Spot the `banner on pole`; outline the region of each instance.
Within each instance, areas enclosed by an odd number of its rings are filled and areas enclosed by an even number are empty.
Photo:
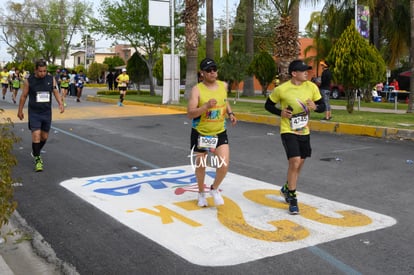
[[[174,54],[174,70],[172,70],[171,63],[171,54],[163,54],[163,89],[162,104],[169,104],[175,102],[179,102],[180,96],[180,69],[179,56]],[[174,77],[173,75],[174,72]]]
[[[150,0],[149,3],[149,13],[148,17],[149,25],[154,26],[162,26],[169,27],[170,25],[170,9],[169,4],[170,6],[169,0],[165,1],[161,0]]]
[[[370,33],[370,13],[369,8],[368,6],[358,5],[357,8],[357,29],[361,36],[366,39],[369,39]]]

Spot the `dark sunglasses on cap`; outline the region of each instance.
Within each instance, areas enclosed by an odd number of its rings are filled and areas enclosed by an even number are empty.
[[[217,68],[216,67],[212,67],[207,69],[204,71],[208,73],[214,72],[217,72]]]

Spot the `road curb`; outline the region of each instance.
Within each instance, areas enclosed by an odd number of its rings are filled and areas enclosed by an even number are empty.
[[[326,132],[336,134],[340,134],[364,136],[368,136],[378,138],[406,140],[414,141],[414,130],[407,130],[395,128],[369,126],[335,122],[331,121],[322,121],[310,120],[310,130],[315,131]],[[266,115],[258,115],[242,113],[237,113],[237,119],[241,121],[265,124],[280,126],[280,118],[276,116]],[[185,107],[169,105],[144,103],[133,101],[123,101],[129,105],[133,105],[150,106],[162,108],[166,108],[185,111]],[[90,101],[115,104],[117,100],[88,95],[87,100]]]

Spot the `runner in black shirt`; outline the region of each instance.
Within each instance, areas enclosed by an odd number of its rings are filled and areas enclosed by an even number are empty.
[[[27,97],[29,97],[28,114],[29,129],[32,131],[32,155],[35,161],[35,171],[38,172],[43,171],[43,162],[41,158],[40,153],[48,138],[48,134],[51,127],[52,113],[52,104],[51,99],[53,93],[59,105],[60,112],[64,113],[64,107],[57,88],[57,84],[55,79],[52,75],[47,75],[47,66],[45,61],[41,60],[36,62],[35,67],[35,73],[25,80],[23,92],[20,98],[19,106],[17,115],[20,120],[24,120],[23,108],[25,104]]]

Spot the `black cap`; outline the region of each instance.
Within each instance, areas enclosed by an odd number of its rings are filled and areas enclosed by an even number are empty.
[[[305,71],[313,69],[311,68],[313,67],[306,64],[306,63],[301,60],[295,60],[290,63],[288,71],[290,75],[293,71]]]
[[[217,67],[217,66],[213,59],[207,58],[206,58],[202,60],[200,64],[200,68],[203,72],[204,71],[212,67],[218,68]]]

